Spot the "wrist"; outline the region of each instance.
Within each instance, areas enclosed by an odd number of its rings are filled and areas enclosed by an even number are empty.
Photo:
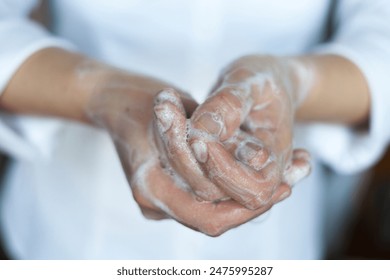
[[[295,112],[299,111],[312,90],[315,84],[315,70],[311,62],[301,57],[289,57],[287,58],[282,58],[287,68],[287,74],[289,81],[287,82],[289,89],[288,91],[291,97],[292,104]]]
[[[86,112],[92,96],[99,93],[98,89],[102,87],[115,77],[125,76],[125,74],[118,70],[87,58],[79,54],[70,52],[57,48],[48,48],[36,52],[23,63],[9,83],[2,95],[0,104],[1,108],[14,113],[57,117],[91,124],[91,120],[87,117]]]
[[[267,81],[277,88],[285,93],[289,99],[294,110],[297,110],[304,102],[312,88],[314,83],[314,69],[312,63],[308,60],[301,57],[288,57],[265,55],[248,55],[234,61],[228,69],[244,69],[247,71],[252,72],[252,77],[260,76],[259,81],[263,81],[265,76]]]
[[[91,109],[95,106],[100,105],[96,102],[104,103],[102,102],[108,102],[104,95],[111,92],[110,85],[116,84],[119,86],[121,79],[125,80],[126,75],[119,70],[109,66],[87,58],[84,58],[75,65],[71,75],[70,90],[72,92],[79,97],[79,120],[88,124],[95,125],[96,123],[96,119],[91,117]]]

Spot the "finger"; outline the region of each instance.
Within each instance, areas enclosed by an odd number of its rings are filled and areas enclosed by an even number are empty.
[[[157,126],[158,135],[157,139],[159,144],[165,152],[168,163],[192,189],[201,199],[212,201],[222,199],[226,196],[223,191],[211,182],[205,175],[201,169],[191,150],[187,141],[187,120],[184,112],[184,108],[179,97],[178,93],[172,90],[166,90],[161,92],[156,96],[154,109],[155,117],[155,122]],[[201,147],[194,147],[195,149]]]
[[[187,226],[213,236],[219,235],[229,229],[237,226],[265,212],[273,205],[280,202],[290,196],[291,192],[291,188],[286,184],[281,184],[273,196],[272,203],[254,212],[252,211],[248,211],[240,205],[232,201],[225,201],[218,204],[208,203],[210,204],[202,203],[198,205],[199,201],[194,201],[193,198],[189,200],[191,202],[188,206],[192,205],[194,213],[205,213],[205,218],[198,214],[191,216],[196,218],[193,220],[190,219],[191,215],[190,211],[174,214],[174,212],[181,211],[173,206],[169,207],[164,206],[163,209],[170,209],[171,216]],[[149,219],[156,220],[167,219],[171,217],[142,194],[145,193],[145,186],[140,187],[133,183],[132,185],[133,195],[139,206],[143,215]],[[229,212],[226,213],[226,215],[222,215],[224,211],[235,211],[236,216],[231,216]],[[211,218],[211,214],[216,209],[217,215]],[[235,218],[229,221],[225,221],[227,217]],[[181,190],[179,189],[169,193],[181,192]],[[199,207],[206,208],[199,211]],[[188,200],[188,195],[183,194]],[[236,214],[240,212],[242,214]]]
[[[206,132],[217,138],[217,140],[224,141],[231,137],[237,130],[248,113],[250,109],[251,104],[249,96],[249,89],[244,87],[240,87],[232,85],[221,88],[207,99],[204,103],[197,108],[191,118],[191,123],[193,128]]]
[[[237,159],[256,170],[261,170],[266,165],[268,161],[270,156],[270,152],[266,149],[261,141],[255,137],[241,130],[234,138],[230,139],[227,144],[225,141],[224,145],[226,149],[232,151],[231,153],[235,154]],[[285,199],[290,196],[291,192],[290,186],[286,183],[281,183],[276,189],[272,197],[272,203],[274,204],[279,202]],[[296,155],[307,156],[307,152],[304,150],[296,150]]]
[[[309,175],[311,170],[310,159],[310,154],[306,151],[302,149],[298,149],[293,151],[292,161],[290,166],[285,170],[284,175],[284,180],[287,184],[292,185],[296,184],[298,182]]]
[[[152,197],[152,201],[165,212],[170,216],[185,225],[211,236],[217,236],[232,228],[240,225],[258,216],[271,208],[272,204],[270,203],[254,211],[248,209],[232,200],[224,201],[217,203],[205,201],[201,202],[194,198],[192,194],[176,186],[173,179],[159,167],[155,166],[149,170],[147,177],[149,183],[143,192]]]
[[[203,156],[203,162],[201,164],[207,176],[218,186],[223,190],[232,198],[249,209],[256,209],[265,205],[270,201],[276,186],[280,184],[281,176],[279,169],[274,160],[270,156],[262,169],[257,171],[237,160],[218,142],[206,142],[200,139],[191,139],[192,144],[203,145],[206,156]],[[195,152],[195,155],[199,161],[199,155]]]
[[[306,150],[300,149],[296,149],[293,153],[292,163],[290,167],[285,171],[285,175],[284,182],[278,188],[275,192],[272,199],[272,203],[274,204],[278,203],[282,201],[291,195],[291,186],[310,174],[310,154]]]
[[[291,112],[291,108],[287,105],[289,102],[287,95],[280,92],[277,95],[272,85],[267,81],[261,89],[261,94],[253,94],[254,103],[252,108],[242,127],[244,129],[263,141],[267,147],[272,147],[272,150],[279,154],[285,147],[291,143],[292,130],[293,124],[293,112]]]
[[[261,140],[245,132],[240,130],[236,135],[223,143],[226,150],[235,155],[235,158],[254,169],[258,171],[262,169],[268,162],[271,156],[271,154],[264,144]]]
[[[254,75],[254,72],[250,70],[246,67],[235,67],[233,68],[228,65],[226,68],[222,69],[222,70],[215,84],[211,87],[210,94],[214,92],[218,91],[218,89],[224,85],[230,85],[239,84],[246,80],[247,80]]]
[[[157,211],[143,207],[140,207],[142,213],[144,217],[150,220],[155,220],[170,219],[170,217],[166,214],[160,210]]]

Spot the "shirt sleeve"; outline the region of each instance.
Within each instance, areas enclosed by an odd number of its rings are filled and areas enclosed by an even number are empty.
[[[335,29],[331,41],[316,48],[314,52],[325,54],[335,54],[345,57],[357,65],[367,80],[371,96],[371,102],[369,127],[367,131],[362,132],[343,126],[321,124],[313,125],[306,132],[308,144],[317,156],[337,171],[344,173],[351,173],[363,170],[374,164],[384,152],[390,139],[390,93],[389,81],[390,69],[390,1],[384,0],[343,0],[337,2],[333,23]]]
[[[35,0],[0,0],[0,94],[2,93],[10,80],[17,70],[26,59],[39,50],[50,47],[58,47],[73,50],[74,46],[66,41],[56,37],[48,32],[44,27],[29,19],[29,15],[39,1]],[[0,149],[11,156],[21,159],[31,158],[36,154],[36,150],[27,139],[16,130],[17,117],[14,122],[9,119],[3,111],[0,117]]]

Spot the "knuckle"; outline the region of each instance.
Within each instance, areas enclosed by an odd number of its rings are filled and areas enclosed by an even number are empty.
[[[256,210],[266,205],[266,203],[264,201],[257,198],[256,198],[249,200],[245,205],[248,209],[252,210]]]
[[[194,190],[195,195],[202,201],[207,201],[214,202],[221,201],[225,199],[229,198],[225,192],[224,192],[219,188],[213,184],[209,184],[211,185],[206,188],[197,188],[195,189],[196,186],[191,186]]]
[[[260,191],[260,192],[251,198],[245,203],[244,202],[244,206],[251,210],[256,210],[260,208],[265,207],[271,201],[273,192],[267,189],[267,190]]]
[[[223,234],[224,231],[221,228],[213,226],[208,228],[203,232],[209,236],[213,237],[217,237]]]
[[[166,219],[167,215],[159,208],[154,204],[137,189],[133,189],[133,195],[134,199],[138,205],[139,209],[140,209],[142,214],[146,219],[151,220],[157,220]]]
[[[225,87],[216,95],[216,99],[220,102],[219,103],[227,105],[229,108],[234,109],[238,109],[242,107],[242,97],[243,91],[241,88],[237,87]]]
[[[238,66],[231,69],[231,70],[228,74],[226,78],[227,78],[227,82],[234,83],[236,83],[244,80],[250,78],[254,74],[248,67],[242,66]]]
[[[226,228],[222,226],[222,225],[211,220],[212,221],[208,221],[200,226],[199,229],[201,232],[209,236],[213,237],[217,237],[223,234],[226,230]]]
[[[133,189],[133,195],[134,199],[136,202],[141,208],[147,205],[148,205],[146,198],[142,195],[135,189],[134,191]]]

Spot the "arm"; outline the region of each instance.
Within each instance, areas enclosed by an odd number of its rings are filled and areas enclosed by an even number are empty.
[[[276,57],[270,65],[265,56],[255,56],[239,59],[228,68],[228,73],[223,73],[216,89],[208,100],[195,111],[192,121],[194,126],[213,133],[216,125],[207,121],[203,122],[198,117],[206,112],[213,113],[229,112],[223,120],[226,133],[217,139],[224,141],[243,129],[263,142],[258,149],[266,150],[268,155],[273,153],[278,158],[284,158],[288,153],[294,162],[294,154],[291,156],[292,134],[292,126],[295,121],[310,122],[328,122],[326,126],[314,126],[310,129],[305,142],[324,162],[341,172],[353,172],[367,167],[381,156],[390,139],[390,131],[386,128],[389,117],[388,78],[389,68],[390,26],[387,19],[390,15],[390,5],[384,1],[356,1],[344,0],[339,2],[334,24],[337,27],[330,42],[316,46],[314,50],[318,55],[310,54],[291,58]],[[227,74],[233,76],[234,83],[242,83],[253,74],[273,72],[271,79],[279,93],[282,88],[284,98],[271,98],[279,95],[272,93],[272,87],[264,87],[264,83],[249,82],[252,90],[262,93],[251,97],[257,96],[257,108],[264,108],[257,112],[248,112],[248,102],[229,96],[229,88],[223,80],[231,83]],[[306,175],[299,171],[293,176],[283,168],[289,166],[281,163],[276,170],[283,173],[284,180],[292,184]],[[213,170],[213,164],[207,162],[202,166],[207,171]],[[208,143],[208,155],[202,155],[202,160],[213,153]],[[285,67],[290,60],[294,61],[295,67]],[[237,115],[232,117],[232,108],[236,109]],[[267,188],[263,190],[259,189],[253,193],[265,192]],[[241,188],[237,185],[234,189],[239,193]],[[360,125],[364,130],[353,129]],[[328,144],[330,140],[338,145]],[[247,165],[252,166],[252,163],[246,160]],[[272,183],[268,188],[275,189]]]
[[[10,111],[25,114],[35,114],[62,117],[84,122],[89,122],[85,115],[85,107],[97,83],[101,83],[111,71],[121,73],[119,70],[89,60],[75,53],[68,52],[61,49],[51,48],[38,52],[28,59],[13,77],[3,93],[0,102],[1,107]],[[308,87],[307,96],[297,110],[296,116],[298,121],[325,121],[352,124],[357,124],[367,120],[369,113],[369,91],[365,78],[357,67],[350,61],[339,56],[325,55],[323,56],[309,56],[297,58],[305,65],[307,73],[297,74],[298,78],[305,79]],[[88,62],[101,70],[99,74],[82,78],[82,67],[88,67]]]
[[[363,74],[355,64],[349,60],[340,56],[332,55],[320,55],[316,56],[310,56],[297,58],[311,71],[313,76],[308,78],[307,82],[309,87],[306,97],[297,110],[296,117],[298,121],[312,121],[342,123],[350,125],[355,125],[367,122],[370,108],[370,95],[366,79]]]
[[[92,124],[91,120],[86,114],[88,105],[93,94],[100,93],[96,89],[108,82],[115,82],[125,81],[132,85],[147,88],[152,95],[168,85],[154,81],[150,83],[147,78],[135,75],[131,75],[122,71],[88,59],[77,54],[53,48],[43,50],[35,54],[24,63],[10,82],[1,98],[1,106],[10,111],[25,114],[47,115],[66,118]],[[356,123],[363,120],[368,115],[368,91],[363,77],[358,69],[350,62],[340,57],[334,56],[310,56],[296,59],[309,71],[302,76],[302,71],[291,74],[293,78],[304,80],[299,83],[307,83],[310,87],[302,104],[297,111],[297,119],[308,121],[330,121]],[[133,92],[129,91],[130,98],[136,103],[139,96]],[[286,193],[286,188],[281,188],[277,194]],[[152,99],[144,101],[152,107]],[[250,208],[257,208],[260,204],[249,205]],[[249,198],[245,198],[242,204],[248,204]],[[219,183],[223,190],[226,182]],[[354,98],[345,98],[347,94]],[[203,182],[202,186],[211,184]],[[362,98],[355,98],[359,94]],[[187,176],[187,180],[194,176]],[[253,185],[257,182],[255,177]],[[273,200],[278,201],[278,196]]]
[[[344,81],[340,81],[339,88],[343,87],[348,82],[350,86],[354,84],[360,88],[360,92],[356,90],[342,93],[343,97],[339,98],[346,110],[357,101],[363,101],[368,99],[361,96],[362,90],[365,86],[369,94],[367,109],[368,114],[364,120],[351,119],[345,119],[344,125],[314,125],[308,127],[305,143],[315,152],[318,158],[338,172],[351,173],[363,170],[371,166],[382,156],[390,140],[390,132],[387,128],[389,117],[389,109],[390,104],[388,84],[388,73],[390,73],[390,27],[388,20],[390,13],[390,6],[388,1],[378,0],[371,1],[363,0],[345,0],[337,2],[337,7],[334,18],[334,30],[331,40],[314,48],[313,52],[321,55],[342,57],[356,67],[364,75],[365,85],[359,85],[359,80],[350,81],[347,75],[343,76]],[[366,101],[355,107],[358,113]],[[362,125],[358,130],[347,123]],[[333,144],[324,139],[331,139]]]
[[[76,76],[73,70],[78,69],[80,62],[84,60],[78,61],[77,56],[68,52],[62,59],[63,54],[54,55],[54,57],[49,59],[49,52],[55,53],[64,51],[46,49],[35,55],[36,61],[34,63],[34,56],[29,59],[19,70],[13,78],[6,89],[1,103],[3,107],[16,112],[42,114],[59,116],[90,123],[97,122],[101,122],[103,118],[107,129],[115,130],[116,125],[122,121],[127,122],[116,118],[111,118],[106,115],[91,119],[86,113],[86,107],[90,107],[90,101],[100,91],[96,91],[96,85],[100,85],[105,86],[107,81],[112,81],[112,77],[117,82],[123,82],[127,85],[137,85],[135,91],[133,86],[126,94],[127,101],[133,101],[138,99],[143,104],[143,100],[149,109],[153,108],[151,95],[144,99],[145,95],[140,93],[139,89],[143,88],[150,93],[154,93],[165,87],[165,84],[154,80],[153,82],[147,78],[123,72],[119,70],[94,62],[89,61],[87,65],[90,63],[97,65],[99,78],[88,76]],[[224,203],[218,204],[219,210],[224,209],[228,211],[219,211],[215,205],[206,203],[202,204],[202,207],[187,196],[182,201],[194,207],[187,207],[193,210],[201,207],[206,213],[216,210],[219,219],[212,219],[203,222],[206,224],[191,224],[188,219],[191,215],[191,211],[181,213],[182,216],[175,216],[176,219],[188,225],[212,234],[218,234],[222,232],[262,213],[276,202],[285,197],[286,189],[282,191],[274,193],[273,199],[254,212],[248,211],[230,201],[228,205]],[[307,99],[302,105],[298,114],[298,118],[305,120],[317,120],[325,115],[328,119],[330,115],[325,109],[318,117],[310,116],[309,111],[303,109],[306,107],[312,107],[305,104],[312,96],[319,96],[315,90],[309,92]],[[142,207],[145,209],[167,214],[162,209],[149,201],[145,202],[136,191],[136,198],[141,206],[149,205],[151,207]],[[139,160],[139,165],[132,166],[123,155],[122,160],[125,166],[131,166],[126,170],[130,181],[134,174],[131,167],[140,167],[143,160]],[[355,110],[349,110],[347,116],[343,116],[344,121],[349,122],[359,121],[360,116],[352,116]],[[57,83],[52,83],[53,88],[44,88],[48,81],[45,80],[47,76],[54,80],[59,79]],[[297,166],[304,164],[307,165],[307,159],[296,156]],[[25,81],[29,80],[30,75],[37,75],[37,78],[31,79],[33,83],[27,87]],[[36,95],[32,94],[32,89],[44,93],[42,98]],[[175,206],[173,201],[168,201],[170,197],[163,197],[164,203],[168,203],[172,206]],[[42,75],[35,70],[41,67],[46,68],[41,71],[49,75]],[[126,149],[118,144],[118,149],[124,155],[123,150]],[[226,220],[230,213],[236,213],[236,216],[231,216],[232,219]],[[318,107],[321,107],[321,102],[317,102],[317,97],[314,101]],[[343,110],[338,109],[336,114],[345,114]],[[307,57],[298,59],[309,60],[311,64],[314,62]],[[132,138],[131,135],[122,135],[118,138],[128,137]],[[32,100],[28,102],[23,101],[24,97]],[[29,71],[24,71],[28,65],[30,63]],[[136,144],[141,145],[146,141],[140,141]],[[134,114],[125,120],[135,118]],[[105,104],[108,105],[113,105],[113,108],[117,108],[115,104]],[[329,73],[334,71],[328,67]],[[179,208],[175,208],[175,212],[178,213]],[[136,181],[133,181],[134,185],[138,185]],[[57,84],[63,86],[56,88]],[[286,139],[292,136],[287,135]],[[60,81],[65,78],[65,82]],[[41,59],[37,58],[41,55]],[[319,66],[315,62],[314,65]],[[29,97],[25,97],[26,93]],[[195,124],[197,120],[193,120]],[[152,190],[157,192],[160,190]],[[150,82],[152,83],[145,87]]]
[[[172,218],[185,225],[209,235],[215,236],[252,219],[268,210],[284,193],[277,192],[273,201],[254,211],[248,209],[233,200],[217,201],[203,201],[191,189],[191,180],[179,180],[175,172],[163,159],[166,152],[156,146],[153,126],[163,131],[181,124],[176,120],[185,120],[187,113],[191,113],[197,105],[191,98],[173,89],[162,90],[170,85],[152,78],[126,72],[60,49],[44,49],[31,56],[19,69],[10,82],[1,98],[1,107],[19,114],[37,114],[64,118],[102,127],[110,134],[115,143],[126,176],[131,186],[134,198],[145,216],[152,219]],[[212,185],[193,161],[191,166],[192,170],[187,176],[195,176],[193,182],[202,181]],[[159,116],[167,107],[177,111],[178,118],[172,119]],[[178,145],[185,145],[185,138]],[[158,91],[162,92],[155,98]]]
[[[62,117],[78,121],[89,122],[85,115],[85,109],[87,101],[93,89],[93,85],[97,83],[100,76],[93,76],[81,82],[82,76],[81,70],[77,70],[83,62],[88,63],[86,59],[79,55],[57,48],[48,48],[37,52],[27,59],[17,71],[8,84],[1,96],[0,101],[0,107],[13,113],[42,115],[58,117]],[[79,72],[80,77],[77,76]]]

